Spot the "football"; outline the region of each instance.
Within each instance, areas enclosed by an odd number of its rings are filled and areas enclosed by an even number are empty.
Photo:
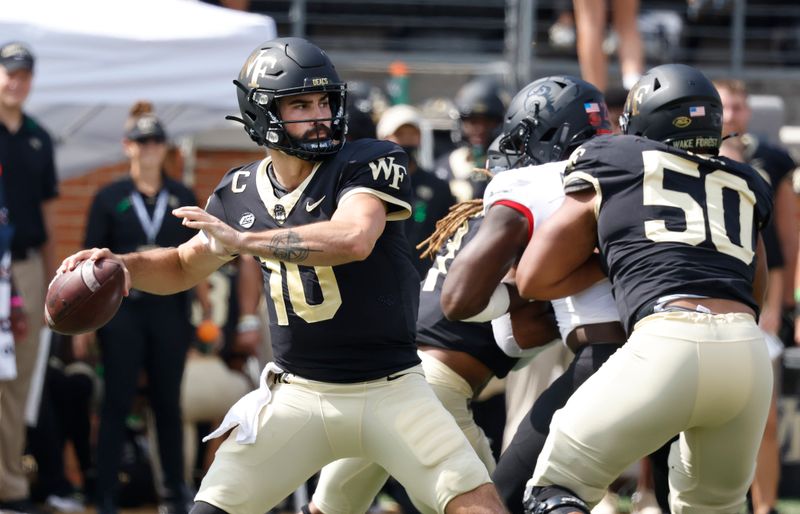
[[[84,261],[73,270],[57,275],[50,284],[46,295],[44,315],[48,325],[52,330],[61,334],[72,335],[94,331],[107,323],[116,313],[123,299],[125,277],[122,265],[113,259],[100,259],[93,262],[89,260]]]

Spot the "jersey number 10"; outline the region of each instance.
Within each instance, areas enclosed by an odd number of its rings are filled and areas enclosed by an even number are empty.
[[[270,272],[269,285],[270,293],[275,309],[277,324],[284,326],[289,325],[287,306],[283,291],[283,277],[281,267],[282,263],[286,270],[286,280],[289,300],[295,314],[308,323],[313,323],[332,319],[342,304],[341,294],[332,266],[314,266],[313,271],[316,275],[323,299],[320,304],[309,304],[307,300],[299,266],[293,263],[263,259],[259,259]]]

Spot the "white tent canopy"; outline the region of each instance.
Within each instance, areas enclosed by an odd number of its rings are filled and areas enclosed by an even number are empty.
[[[276,36],[274,20],[266,16],[231,10],[190,0],[27,0],[5,3],[0,14],[0,44],[15,40],[28,44],[36,58],[33,90],[25,109],[48,129],[56,142],[57,164],[61,178],[78,175],[100,166],[124,160],[120,140],[130,106],[139,99],[151,101],[173,139],[228,125],[224,115],[238,113],[233,80],[251,50],[260,43]]]

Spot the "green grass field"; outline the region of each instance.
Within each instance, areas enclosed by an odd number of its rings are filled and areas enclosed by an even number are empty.
[[[781,514],[800,514],[800,499],[794,499],[792,500],[785,500],[779,501],[778,509]]]
[[[778,512],[781,514],[800,514],[800,499],[787,499],[785,500],[779,500],[778,505]],[[626,514],[630,513],[630,509],[631,507],[629,498],[625,497],[620,498],[619,514]]]

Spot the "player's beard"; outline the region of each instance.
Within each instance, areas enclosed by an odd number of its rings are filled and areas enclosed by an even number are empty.
[[[322,124],[318,124],[313,127],[305,132],[299,140],[299,142],[304,143],[313,143],[318,141],[331,140],[332,138],[332,132],[330,128]]]
[[[305,132],[301,138],[297,140],[297,144],[302,147],[308,149],[313,149],[316,151],[326,151],[333,147],[336,143],[332,138],[332,132],[330,128],[324,125],[319,124]]]

